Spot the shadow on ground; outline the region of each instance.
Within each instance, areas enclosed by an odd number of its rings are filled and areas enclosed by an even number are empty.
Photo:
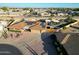
[[[36,51],[31,48],[28,44],[24,42],[25,43],[25,47],[34,55],[38,55]]]
[[[0,55],[22,55],[22,54],[19,49],[11,45],[5,44],[0,44]]]
[[[67,55],[67,53],[63,46],[63,45],[60,44],[57,40],[57,38],[55,34],[46,33],[42,33],[41,36],[41,38],[44,43],[43,42],[45,52],[49,55]]]

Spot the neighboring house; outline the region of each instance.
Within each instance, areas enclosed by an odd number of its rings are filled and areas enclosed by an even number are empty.
[[[8,13],[1,11],[0,10],[0,15],[6,15]]]
[[[34,18],[27,18],[29,19],[25,18],[24,17],[24,21],[31,21],[33,22],[38,21]]]
[[[30,13],[30,10],[27,10],[26,13]]]
[[[61,21],[52,19],[53,22],[55,22],[59,23]]]
[[[51,22],[51,20],[46,20],[45,19],[46,23]]]
[[[41,16],[51,16],[51,14],[47,12],[43,12],[42,11]]]
[[[69,11],[68,14],[71,15],[79,14],[79,11]]]
[[[61,12],[56,15],[60,16],[65,16],[69,14]]]
[[[38,13],[43,12],[47,11],[47,8],[33,8],[33,11],[40,12]]]
[[[9,12],[9,15],[18,16],[22,14],[19,12]]]

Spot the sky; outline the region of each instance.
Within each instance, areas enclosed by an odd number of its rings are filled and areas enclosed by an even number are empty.
[[[17,7],[22,8],[26,7],[29,8],[27,7],[36,8],[51,8],[49,7],[56,8],[78,8],[79,7],[79,3],[0,3],[0,7]]]

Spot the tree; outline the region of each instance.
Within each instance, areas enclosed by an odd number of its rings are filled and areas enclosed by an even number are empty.
[[[33,10],[34,9],[30,8],[30,12],[33,12]]]
[[[65,30],[66,28],[64,25],[63,29]]]
[[[48,20],[52,20],[52,17],[49,17]]]
[[[73,17],[69,16],[65,19],[66,22],[70,22],[74,20],[71,18]]]
[[[13,8],[12,12],[16,12],[15,8],[14,10]]]
[[[0,8],[5,11],[5,12],[9,10],[7,9],[9,8],[5,7]]]
[[[54,9],[52,8],[48,8],[48,10],[52,11]]]
[[[37,15],[39,13],[35,12],[32,12],[33,15]]]
[[[65,21],[69,23],[69,22],[72,23],[77,21],[70,16],[69,16],[63,21]]]
[[[23,8],[23,10],[29,10],[29,8]]]
[[[53,15],[55,14],[51,14],[51,17],[55,16]]]
[[[79,11],[79,8],[74,8],[73,11]]]

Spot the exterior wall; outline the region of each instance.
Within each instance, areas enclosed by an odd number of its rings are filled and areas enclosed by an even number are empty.
[[[43,12],[45,13],[41,13],[41,16],[50,16],[52,14],[47,13]]]
[[[40,30],[32,30],[31,28],[31,32],[36,33],[40,33]]]
[[[65,16],[69,14],[59,13],[58,12],[58,16]]]
[[[35,30],[31,29],[31,32],[36,33],[40,33],[38,34],[45,32],[45,30],[40,30],[42,31],[38,30]]]

